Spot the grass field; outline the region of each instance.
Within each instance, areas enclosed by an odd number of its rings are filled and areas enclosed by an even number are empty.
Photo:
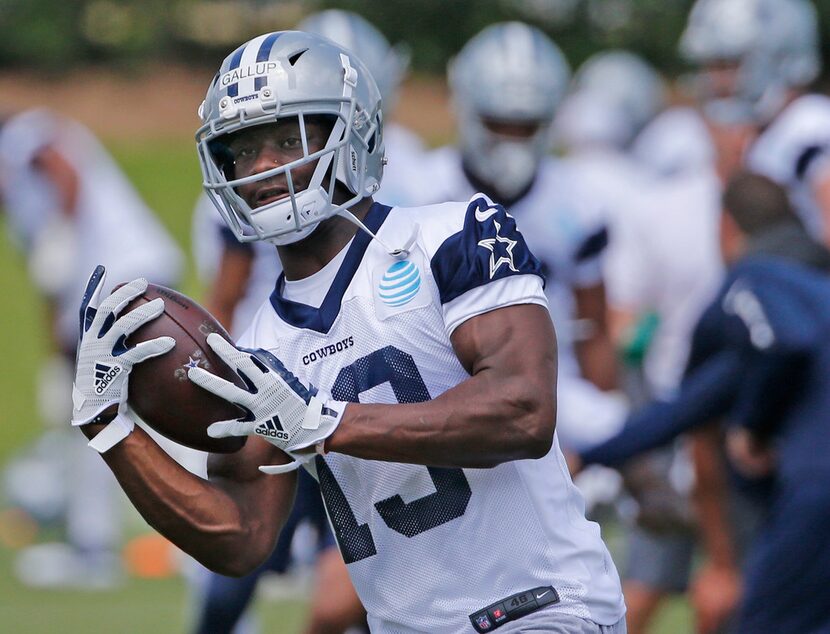
[[[10,572],[14,552],[0,540],[0,632],[33,634],[61,632],[61,634],[118,632],[124,634],[150,632],[165,634],[184,631],[186,620],[186,585],[180,577],[161,580],[129,579],[124,587],[104,593],[69,591],[35,591],[21,586]],[[0,318],[0,358],[4,360],[0,379],[0,468],[14,451],[37,436],[42,430],[40,422],[33,418],[34,380],[36,369],[46,353],[43,334],[44,323],[41,306],[27,279],[24,262],[7,239],[1,238],[0,246],[0,286],[4,299]],[[199,191],[200,176],[192,143],[187,138],[110,144],[114,154],[146,200],[185,250],[189,251],[190,212]],[[256,605],[265,632],[293,634],[301,631],[304,605],[297,601],[264,600]],[[688,608],[683,600],[674,600],[662,609],[652,634],[687,634],[692,631]],[[200,290],[190,262],[182,289],[197,298]],[[136,519],[136,531],[148,530]]]

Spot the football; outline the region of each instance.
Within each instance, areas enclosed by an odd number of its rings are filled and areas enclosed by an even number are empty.
[[[246,414],[240,408],[195,385],[187,377],[188,368],[199,366],[244,388],[242,381],[213,351],[205,341],[209,333],[218,333],[229,341],[233,341],[216,319],[201,306],[186,296],[171,289],[151,283],[143,294],[130,302],[121,314],[159,297],[164,300],[165,310],[158,318],[142,326],[129,336],[126,342],[128,346],[161,336],[169,336],[175,339],[176,346],[165,354],[136,364],[131,372],[128,384],[128,403],[138,416],[149,426],[171,440],[192,448],[211,452],[228,453],[239,450],[246,441],[246,437],[210,438],[205,429],[213,422],[238,418]]]

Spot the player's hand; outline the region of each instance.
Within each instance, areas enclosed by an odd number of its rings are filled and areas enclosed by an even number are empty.
[[[140,343],[128,349],[125,342],[128,336],[141,326],[159,316],[164,310],[163,301],[159,298],[144,304],[124,314],[120,314],[128,303],[143,293],[149,283],[143,278],[137,279],[119,288],[101,302],[101,294],[106,274],[105,268],[99,264],[90,277],[80,306],[80,334],[72,396],[73,402],[72,426],[87,425],[109,408],[116,406],[119,413],[125,413],[126,405],[128,376],[134,364],[165,353],[174,347],[176,341],[170,337],[163,337]]]
[[[191,368],[187,374],[194,383],[220,397],[238,405],[250,413],[242,419],[215,422],[206,429],[211,437],[259,435],[296,459],[293,464],[259,468],[266,473],[280,473],[296,468],[314,456],[313,448],[331,435],[339,424],[346,403],[332,400],[312,386],[306,387],[272,354],[264,350],[238,349],[216,333],[207,336],[207,343],[240,377],[248,389],[243,389],[201,368]]]
[[[691,601],[696,615],[696,630],[698,634],[713,634],[721,628],[736,609],[742,593],[742,581],[739,573],[734,567],[714,565],[710,562],[703,565],[696,575],[691,588]]]

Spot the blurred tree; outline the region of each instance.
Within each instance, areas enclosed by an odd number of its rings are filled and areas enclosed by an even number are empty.
[[[611,46],[628,48],[639,53],[669,76],[676,76],[684,67],[677,53],[677,42],[693,0],[418,0],[163,0],[0,0],[0,64],[50,69],[64,68],[68,64],[91,62],[139,62],[173,58],[189,63],[212,64],[239,42],[263,31],[291,28],[307,13],[327,8],[339,8],[358,12],[377,26],[393,43],[404,42],[411,48],[414,72],[443,74],[448,60],[471,37],[489,23],[514,19],[532,23],[551,35],[575,67],[595,51]],[[824,58],[830,58],[830,0],[818,0]]]
[[[54,0],[3,0],[0,4],[0,61],[6,64],[56,68],[63,63],[81,58],[85,52],[85,46],[76,28],[83,9],[83,4],[74,2],[58,2]]]

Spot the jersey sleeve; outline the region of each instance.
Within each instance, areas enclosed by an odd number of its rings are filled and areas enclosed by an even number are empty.
[[[796,182],[811,184],[817,179],[826,177],[830,164],[830,98],[818,95],[805,95],[791,104],[759,139],[754,150],[749,152],[748,163],[752,169],[768,176],[781,183],[788,184]]]
[[[467,206],[460,226],[441,241],[431,256],[430,268],[437,287],[448,331],[452,332],[456,327],[471,317],[512,304],[533,303],[548,306],[542,289],[544,284],[540,262],[530,251],[512,216],[501,206],[493,203],[482,195],[472,199]]]
[[[718,298],[707,310],[696,329],[687,373],[692,373],[720,350],[728,349],[740,356],[740,383],[735,387],[736,397],[729,413],[729,422],[765,432],[775,426],[802,382],[812,354],[819,344],[820,333],[808,306],[804,306],[794,288],[793,279],[781,279],[765,265],[745,263],[738,272],[731,275]]]

